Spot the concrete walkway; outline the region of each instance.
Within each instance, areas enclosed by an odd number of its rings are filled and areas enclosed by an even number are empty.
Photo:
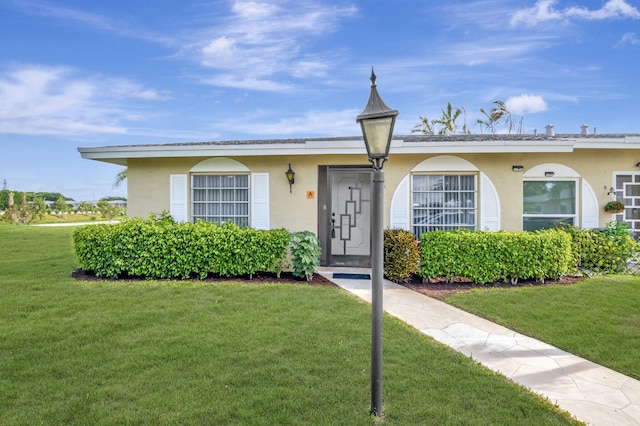
[[[640,425],[640,382],[609,369],[456,308],[391,282],[384,280],[383,305],[385,312],[413,326],[421,332],[477,361],[512,380],[544,396],[588,425]],[[333,278],[333,273],[369,273],[371,270],[357,270],[320,268],[319,273],[351,293],[371,303],[371,280]]]

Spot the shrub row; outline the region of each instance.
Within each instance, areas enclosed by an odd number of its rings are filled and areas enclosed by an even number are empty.
[[[565,226],[560,228],[571,236],[572,241],[573,263],[576,269],[597,273],[626,273],[628,259],[637,255],[638,245],[628,233],[628,224],[624,222],[610,222],[603,231],[590,229],[584,229],[573,226]]]
[[[548,230],[536,232],[510,232],[506,231],[492,232],[459,230],[455,231],[437,231],[422,234],[420,242],[421,260],[418,274],[424,279],[445,277],[449,281],[456,277],[465,277],[475,283],[485,283],[501,280],[514,283],[521,279],[536,279],[557,278],[568,272],[572,265],[572,242],[568,233],[558,230]]]
[[[76,255],[81,269],[94,272],[97,276],[114,278],[125,276],[155,279],[178,278],[204,278],[211,273],[226,277],[252,275],[259,271],[279,273],[283,270],[289,244],[289,233],[286,229],[259,230],[228,224],[220,226],[208,222],[186,223],[175,223],[166,219],[160,220],[129,219],[116,225],[90,225],[79,228],[73,234]]]

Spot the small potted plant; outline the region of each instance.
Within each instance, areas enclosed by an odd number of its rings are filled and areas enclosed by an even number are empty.
[[[625,207],[625,205],[620,201],[610,201],[605,205],[604,210],[609,213],[615,214],[624,211]]]

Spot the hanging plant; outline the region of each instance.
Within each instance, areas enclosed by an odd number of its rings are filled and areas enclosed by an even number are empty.
[[[609,213],[619,213],[625,210],[625,205],[620,201],[610,201],[604,206],[604,210]]]

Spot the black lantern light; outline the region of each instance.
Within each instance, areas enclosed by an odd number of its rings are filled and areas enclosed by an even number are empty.
[[[381,98],[378,93],[376,85],[376,76],[372,67],[371,79],[371,90],[368,102],[363,112],[357,117],[356,121],[360,123],[369,160],[372,164],[375,170],[381,170],[385,161],[387,160],[396,118],[399,112],[388,107]]]
[[[287,179],[290,186],[290,194],[292,191],[292,186],[295,182],[294,178],[295,174],[295,172],[291,169],[291,165],[289,162],[289,166],[288,169],[285,173]]]

